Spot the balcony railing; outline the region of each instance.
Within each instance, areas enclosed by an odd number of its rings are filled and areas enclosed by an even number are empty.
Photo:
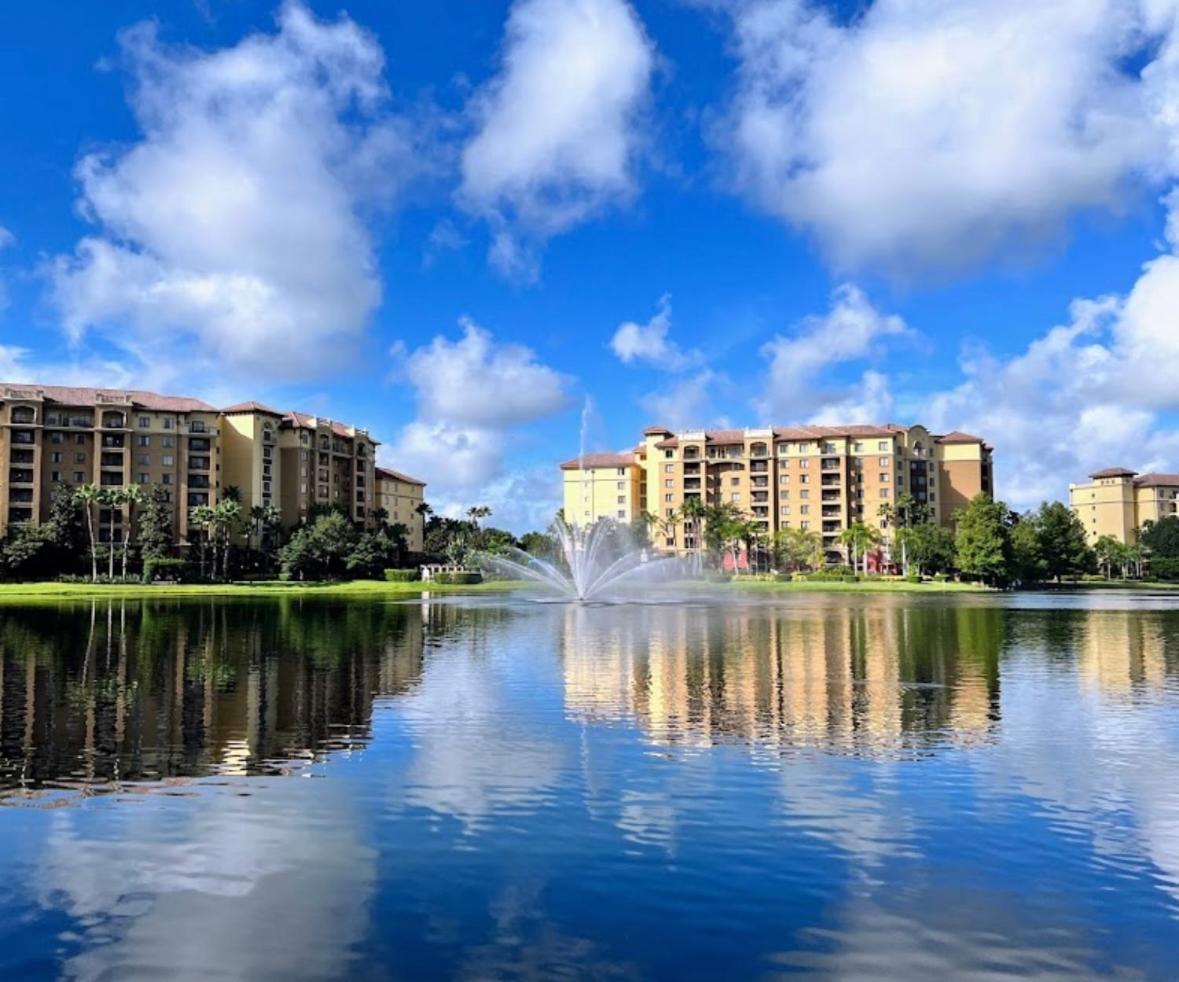
[[[34,473],[32,469],[26,469],[22,468],[18,469],[14,468],[9,470],[9,482],[13,484],[30,484],[34,483]]]

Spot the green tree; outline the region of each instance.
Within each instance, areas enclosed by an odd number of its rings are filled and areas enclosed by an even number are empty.
[[[966,507],[956,513],[956,531],[955,542],[958,566],[962,574],[993,584],[1002,584],[1008,582],[1010,575],[1011,552],[1009,511],[1004,503],[995,501],[985,494],[980,494],[971,500]]]
[[[861,521],[855,521],[842,531],[839,538],[840,543],[844,545],[848,552],[849,564],[855,570],[858,557],[862,559],[863,571],[866,576],[868,572],[867,557],[871,550],[881,542],[881,532]]]
[[[927,522],[899,528],[896,534],[910,565],[917,567],[918,573],[929,574],[945,573],[953,570],[956,560],[955,536],[947,528]]]
[[[152,485],[145,494],[139,517],[138,538],[141,556],[145,559],[159,559],[167,556],[174,540],[173,523],[173,509],[167,488],[160,485]]]
[[[1150,521],[1143,524],[1138,540],[1150,556],[1165,559],[1179,559],[1179,517],[1168,516],[1156,522]]]
[[[126,508],[124,531],[121,555],[121,578],[125,581],[127,577],[128,554],[130,549],[136,509],[144,502],[145,498],[142,488],[137,485],[131,485],[124,489],[121,495],[121,502]]]
[[[333,512],[324,514],[297,529],[279,553],[280,562],[284,573],[299,579],[308,580],[344,578],[349,571],[348,561],[356,549],[360,534],[353,524],[342,515]]]
[[[1094,551],[1099,570],[1104,573],[1106,579],[1111,579],[1113,570],[1119,567],[1124,567],[1127,558],[1126,553],[1126,547],[1122,542],[1112,535],[1102,535],[1095,544]]]
[[[1035,518],[1040,557],[1047,575],[1053,578],[1059,583],[1064,576],[1077,576],[1092,567],[1092,555],[1083,523],[1069,507],[1060,502],[1053,501],[1042,504]]]
[[[116,519],[120,516],[123,497],[122,489],[115,487],[99,488],[97,500],[100,507],[107,510],[108,520],[108,556],[109,564],[108,577],[109,581],[114,581],[115,559],[115,537]]]
[[[894,503],[888,502],[881,504],[878,513],[886,528],[893,529],[892,539],[900,546],[903,574],[908,574],[908,558],[906,537],[900,534],[901,530],[931,523],[932,513],[929,505],[918,501],[908,492],[901,492]]]
[[[1040,533],[1035,516],[1023,516],[1010,527],[1010,545],[1011,551],[1010,578],[1021,583],[1034,583],[1045,579],[1047,568],[1041,552]]]
[[[97,536],[94,521],[93,509],[99,500],[100,490],[93,482],[79,486],[76,493],[83,507],[90,546],[92,581],[97,582],[98,576],[97,553]]]
[[[820,534],[813,530],[798,528],[782,528],[774,535],[773,546],[777,563],[794,571],[805,567],[814,568],[822,564],[823,558],[822,540]]]
[[[693,549],[695,560],[695,566],[698,572],[701,565],[702,550],[705,542],[703,524],[709,510],[699,495],[685,496],[680,512],[685,528],[685,538],[690,530],[693,536]]]
[[[191,510],[189,518],[190,526],[198,530],[199,540],[200,570],[202,580],[207,576],[208,554],[215,522],[215,513],[212,507],[206,504],[196,506]]]
[[[216,505],[213,510],[213,523],[216,540],[215,565],[217,552],[221,555],[221,580],[229,581],[230,549],[232,538],[240,528],[243,520],[243,511],[239,497],[227,497]]]

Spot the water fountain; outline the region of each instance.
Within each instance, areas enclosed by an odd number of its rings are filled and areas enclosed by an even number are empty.
[[[617,596],[620,587],[649,583],[674,573],[678,568],[678,560],[650,556],[648,550],[634,546],[626,528],[610,521],[601,521],[586,527],[572,525],[557,517],[551,531],[565,563],[552,561],[512,548],[503,553],[484,557],[484,563],[496,571],[544,585],[571,601],[583,602]]]

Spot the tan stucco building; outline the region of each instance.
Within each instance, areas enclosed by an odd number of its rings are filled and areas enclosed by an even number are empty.
[[[376,507],[384,509],[389,523],[405,525],[409,531],[407,537],[409,552],[419,553],[423,551],[425,517],[419,509],[424,501],[425,483],[413,477],[391,469],[378,467],[376,471],[376,486],[377,490]]]
[[[177,547],[190,542],[189,513],[193,507],[219,502],[227,488],[237,487],[244,513],[257,505],[272,505],[280,510],[284,527],[304,522],[313,506],[341,506],[355,522],[367,524],[377,506],[376,450],[379,443],[364,429],[306,413],[276,410],[253,401],[219,409],[200,400],[141,391],[0,383],[0,453],[5,463],[0,472],[0,537],[13,525],[41,522],[48,514],[54,485],[114,487],[163,485],[173,504]],[[115,539],[122,540],[124,514],[115,514]],[[419,502],[424,494],[424,482],[415,482]],[[104,537],[109,537],[105,519],[99,523]]]
[[[707,505],[731,503],[760,523],[766,535],[791,526],[821,532],[825,549],[835,556],[840,533],[856,520],[885,527],[879,511],[905,493],[929,507],[936,521],[949,526],[956,511],[979,493],[993,495],[992,449],[983,439],[964,433],[934,434],[920,424],[906,427],[891,425],[815,426],[674,432],[660,427],[649,427],[635,450],[619,454],[593,454],[562,463],[565,519],[575,524],[588,524],[603,518],[633,523],[648,514],[663,525],[655,543],[665,551],[689,552],[697,547],[699,531],[689,521],[675,522],[688,498],[699,498]]]
[[[1128,469],[1114,467],[1091,473],[1089,483],[1069,485],[1070,507],[1085,526],[1091,543],[1108,535],[1125,544],[1137,542],[1138,530],[1147,522],[1179,514],[1179,474],[1139,473]]]

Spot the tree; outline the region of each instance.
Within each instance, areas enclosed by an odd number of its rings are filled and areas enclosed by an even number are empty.
[[[973,498],[967,506],[956,513],[956,529],[955,543],[959,569],[965,575],[977,578],[987,583],[999,584],[1008,582],[1011,556],[1009,511],[1004,503],[993,501],[988,495],[980,494]]]
[[[215,519],[215,514],[212,507],[206,504],[194,507],[190,514],[190,522],[200,533],[200,572],[203,580],[207,574],[207,568],[208,552]]]
[[[83,506],[90,545],[90,550],[92,574],[92,581],[97,582],[98,577],[97,554],[97,538],[94,523],[93,508],[99,499],[100,489],[92,483],[80,485],[77,491],[77,497]]]
[[[1092,567],[1092,557],[1084,525],[1074,512],[1062,502],[1043,503],[1035,517],[1035,524],[1041,561],[1047,574],[1059,583],[1064,576],[1076,576]]]
[[[886,528],[895,529],[894,538],[901,547],[902,573],[908,574],[908,557],[906,537],[900,534],[901,530],[931,523],[932,514],[929,505],[915,500],[907,491],[899,495],[894,503],[881,503],[878,513]]]
[[[283,572],[298,579],[342,579],[349,570],[348,560],[358,545],[360,533],[346,517],[334,512],[329,512],[298,528],[279,554]]]
[[[550,560],[555,559],[559,551],[554,536],[548,533],[534,531],[530,531],[521,536],[519,542],[519,548],[528,554],[541,559]]]
[[[213,523],[221,558],[221,577],[224,582],[229,580],[230,539],[241,526],[243,511],[238,497],[228,497],[217,504],[213,510]]]
[[[173,510],[168,490],[160,485],[152,485],[145,494],[139,518],[138,539],[141,556],[145,559],[158,559],[167,556],[174,540],[173,525]]]
[[[1040,546],[1040,533],[1034,516],[1026,516],[1016,521],[1010,530],[1011,558],[1010,578],[1021,583],[1033,583],[1044,579],[1046,575],[1046,566],[1043,559]]]
[[[897,538],[903,549],[909,563],[916,567],[919,573],[932,574],[948,572],[954,568],[956,555],[954,535],[946,528],[926,522],[898,529]]]
[[[1108,580],[1112,577],[1112,571],[1114,567],[1123,565],[1126,559],[1125,552],[1126,548],[1121,541],[1111,535],[1102,535],[1095,544],[1094,551],[1098,566]]]
[[[121,493],[121,501],[126,507],[126,511],[121,562],[121,578],[125,581],[127,577],[128,554],[131,542],[131,533],[135,516],[135,509],[142,504],[145,498],[142,488],[137,485],[130,485]]]
[[[849,563],[855,570],[857,557],[862,557],[864,575],[868,574],[867,557],[872,548],[879,544],[882,537],[880,531],[861,521],[855,521],[842,531],[838,540],[847,548],[849,556]]]
[[[693,545],[695,556],[695,564],[698,572],[701,564],[702,547],[704,543],[703,530],[703,522],[707,514],[707,508],[699,495],[686,496],[680,510],[685,528],[685,539],[690,530],[693,535]]]
[[[1150,556],[1166,559],[1179,559],[1179,517],[1168,516],[1156,522],[1150,521],[1143,524],[1138,540]]]
[[[99,505],[107,510],[108,518],[108,558],[109,562],[108,579],[114,581],[115,555],[115,532],[116,518],[122,504],[122,489],[114,487],[99,488],[97,500]]]
[[[794,570],[804,567],[814,568],[822,564],[823,551],[821,535],[813,530],[798,528],[782,528],[774,535],[773,544],[777,562]]]

